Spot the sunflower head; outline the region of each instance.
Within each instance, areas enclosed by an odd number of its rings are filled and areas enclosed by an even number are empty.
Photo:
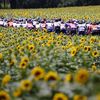
[[[36,80],[42,79],[44,77],[45,73],[44,69],[42,69],[42,68],[37,66],[37,68],[36,66],[33,70],[32,68],[31,75],[33,75]]]
[[[87,52],[91,50],[91,47],[89,46],[84,46],[84,51]]]
[[[21,46],[19,49],[19,51],[20,53],[24,51],[24,46]]]
[[[28,45],[28,49],[31,51],[34,50],[35,46],[32,44],[30,45]]]
[[[79,95],[75,95],[73,100],[87,100],[87,97],[85,96]]]
[[[92,71],[96,71],[97,68],[95,64],[93,64],[92,67]]]
[[[22,80],[20,84],[20,88],[24,91],[30,91],[32,88],[32,82],[29,80]]]
[[[79,46],[80,48],[84,48],[82,47],[84,46],[82,42]]]
[[[1,52],[0,55],[0,61],[3,57],[3,56]]]
[[[18,88],[13,92],[13,96],[16,97],[22,96],[21,95],[22,91],[20,90],[22,89]]]
[[[20,45],[17,45],[17,50],[18,50],[22,47]]]
[[[75,77],[75,81],[81,84],[83,84],[87,83],[89,76],[89,72],[85,69],[79,69],[76,74]]]
[[[82,43],[83,43],[87,40],[85,38],[81,38],[80,41]]]
[[[16,63],[16,59],[10,59],[9,64],[11,66],[12,66]]]
[[[5,91],[0,91],[0,100],[10,100],[10,98],[9,94]]]
[[[100,100],[100,93],[96,95],[96,100]]]
[[[88,51],[88,47],[86,46],[84,46],[84,51],[87,52]]]
[[[72,42],[69,41],[68,43],[68,47],[71,47],[73,45]]]
[[[11,76],[9,75],[5,75],[2,80],[2,84],[4,85],[9,84],[7,83],[11,80]]]
[[[88,46],[88,51],[91,51],[91,46]]]
[[[77,50],[76,49],[72,49],[71,52],[71,56],[75,56],[77,52]]]
[[[19,68],[24,69],[27,67],[27,63],[22,61],[21,60],[19,67]]]
[[[65,78],[65,82],[72,82],[73,81],[73,77],[72,74],[67,74]]]
[[[96,38],[95,37],[91,37],[90,39],[90,43],[96,42]]]
[[[56,93],[53,98],[53,100],[68,100],[68,98],[65,94],[61,93]]]
[[[99,55],[99,51],[93,51],[92,54],[93,57],[98,57]]]
[[[59,77],[57,73],[52,71],[51,71],[47,73],[45,77],[45,80],[48,81],[55,81],[59,80]]]
[[[26,56],[22,58],[21,61],[27,63],[29,62],[29,58]]]

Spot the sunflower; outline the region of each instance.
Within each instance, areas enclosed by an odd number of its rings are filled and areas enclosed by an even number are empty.
[[[20,88],[24,91],[30,91],[32,88],[32,82],[29,80],[22,80],[20,84]]]
[[[84,46],[84,51],[86,51],[87,53],[88,50],[87,46]]]
[[[27,44],[27,41],[25,39],[22,43],[23,46]]]
[[[46,45],[44,43],[40,45],[43,47]]]
[[[81,49],[79,48],[81,47],[77,46],[75,47],[76,51],[79,51]]]
[[[61,93],[56,93],[53,98],[53,100],[69,100],[67,96],[65,94]]]
[[[88,51],[91,51],[91,46],[88,46]]]
[[[19,51],[20,53],[24,51],[24,46],[21,46],[19,49]]]
[[[47,29],[45,28],[43,28],[43,32],[47,32]]]
[[[75,81],[81,84],[84,84],[88,81],[89,75],[88,71],[85,69],[79,69],[76,74],[75,77]]]
[[[29,62],[29,58],[26,56],[22,58],[21,61],[27,63]]]
[[[58,37],[57,35],[57,39],[61,39],[62,38],[60,34]]]
[[[1,52],[0,55],[0,60],[1,60],[3,56]]]
[[[18,51],[21,47],[19,44],[17,47],[17,49]]]
[[[27,63],[25,62],[20,62],[19,68],[25,69],[27,67]]]
[[[83,43],[87,40],[85,38],[81,38],[80,42]]]
[[[3,36],[3,33],[0,33],[0,40]]]
[[[75,56],[77,51],[75,50],[77,49],[72,49],[71,52],[71,56]]]
[[[4,85],[9,84],[7,83],[11,80],[11,76],[9,75],[5,75],[2,80],[2,84]]]
[[[41,35],[40,40],[43,40],[44,38],[44,36],[42,36]]]
[[[90,39],[90,43],[96,42],[96,38],[95,37],[91,37]]]
[[[35,46],[32,44],[28,46],[28,48],[30,51],[34,50]]]
[[[68,47],[71,47],[73,45],[72,42],[69,41],[68,43]]]
[[[22,96],[21,95],[22,91],[20,90],[22,89],[18,88],[13,92],[13,96],[16,97]]]
[[[87,52],[91,50],[91,47],[89,46],[84,46],[84,51]]]
[[[51,43],[47,42],[46,44],[49,48],[51,45]]]
[[[47,73],[44,79],[47,81],[54,81],[59,80],[58,74],[55,72],[51,71]]]
[[[12,66],[16,63],[16,59],[10,59],[9,65]]]
[[[73,77],[72,74],[67,74],[65,78],[65,82],[72,82],[73,81]]]
[[[62,49],[65,50],[66,50],[66,46],[62,46]]]
[[[75,95],[73,100],[88,100],[86,96],[79,95]]]
[[[93,51],[92,54],[93,57],[98,57],[99,56],[99,52],[97,51]]]
[[[31,71],[31,75],[33,75],[34,76],[36,80],[42,79],[44,77],[45,73],[44,69],[43,69],[40,67],[36,67]]]
[[[0,91],[0,100],[10,100],[10,98],[9,94],[5,91]]]
[[[100,100],[100,93],[96,95],[96,100]]]
[[[39,34],[36,30],[34,33],[35,35]]]
[[[100,69],[99,69],[94,72],[99,75],[100,75]]]
[[[95,64],[93,64],[92,67],[92,71],[96,71],[97,68]]]

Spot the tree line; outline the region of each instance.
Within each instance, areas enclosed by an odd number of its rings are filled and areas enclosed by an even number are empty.
[[[60,7],[75,6],[82,6],[95,5],[99,5],[100,4],[100,0],[0,0],[0,7],[2,8],[1,4],[5,6],[2,7],[6,8],[6,4],[9,4],[11,6],[9,7],[13,9],[20,8],[49,8]]]

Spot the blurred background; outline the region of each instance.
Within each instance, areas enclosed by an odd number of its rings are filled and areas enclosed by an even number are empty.
[[[96,5],[100,5],[100,0],[0,0],[0,8],[3,9],[11,9],[9,8],[14,9],[30,8],[48,8],[61,7],[76,6],[81,6]]]

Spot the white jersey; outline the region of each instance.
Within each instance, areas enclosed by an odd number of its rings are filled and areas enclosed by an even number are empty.
[[[21,25],[21,24],[17,22],[13,22],[13,27],[15,27],[19,28]]]
[[[85,31],[86,26],[85,22],[84,24],[78,24],[78,31]]]
[[[61,21],[58,21],[59,25],[61,25]]]
[[[58,22],[54,22],[54,27],[60,26],[60,23]]]
[[[0,21],[0,25],[3,25],[3,21],[1,19]]]
[[[89,27],[92,25],[90,24],[85,25],[88,27]]]
[[[46,24],[44,23],[40,23],[40,27],[42,28],[46,28]]]
[[[100,24],[97,26],[98,30],[100,30]]]
[[[23,23],[21,23],[21,26],[24,28],[28,27],[27,26],[27,22]]]
[[[7,21],[3,21],[3,26],[8,26],[8,25]]]
[[[46,28],[49,29],[53,28],[53,23],[46,23]]]
[[[16,26],[18,29],[21,25],[22,24],[16,24]]]
[[[65,24],[61,24],[60,27],[60,29],[66,29]]]
[[[14,21],[13,23],[13,27],[17,27],[16,23]]]
[[[27,27],[29,28],[33,28],[33,27],[32,23],[27,23]]]
[[[40,23],[38,23],[35,25],[36,29],[39,29],[40,27]]]
[[[37,21],[33,21],[33,22],[34,27],[37,23]]]
[[[69,25],[72,29],[76,29],[77,27],[75,24],[71,23]]]

